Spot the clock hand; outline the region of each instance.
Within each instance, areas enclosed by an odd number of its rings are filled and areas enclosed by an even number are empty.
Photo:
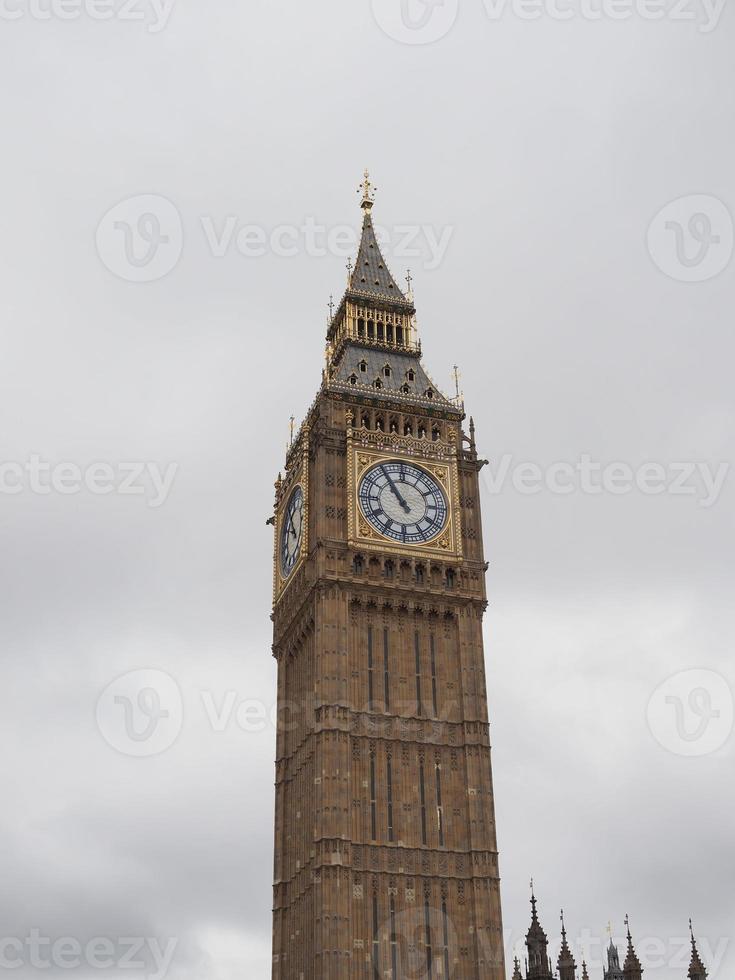
[[[396,497],[400,505],[405,512],[405,513],[410,514],[410,507],[403,496],[401,494],[392,478],[385,468],[381,466],[381,470],[385,476],[393,493]]]
[[[297,539],[297,537],[293,523],[293,519],[290,514],[287,518],[287,529],[294,538]]]

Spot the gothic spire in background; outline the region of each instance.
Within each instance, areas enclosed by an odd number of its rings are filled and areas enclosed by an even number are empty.
[[[643,972],[643,970],[634,948],[630,928],[629,918],[627,915],[625,921],[627,932],[627,953],[623,969],[623,974],[624,980],[641,980]]]
[[[576,964],[568,944],[563,909],[561,913],[562,931],[562,944],[557,966],[559,976],[559,980],[576,980]]]
[[[532,921],[526,937],[526,944],[528,952],[528,967],[527,976],[528,980],[553,980],[553,972],[551,962],[548,955],[548,939],[539,922],[537,911],[537,902],[532,881],[531,888]]]
[[[690,918],[690,928],[692,952],[688,975],[691,980],[707,980],[707,972],[703,964],[699,955],[694,935],[692,922]]]

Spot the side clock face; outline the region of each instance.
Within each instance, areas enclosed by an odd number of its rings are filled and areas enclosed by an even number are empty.
[[[303,532],[304,502],[304,495],[301,487],[297,487],[293,492],[284,513],[281,533],[280,554],[281,567],[283,576],[288,577],[297,563],[301,547]]]
[[[401,543],[418,544],[431,540],[443,531],[448,521],[448,505],[443,491],[435,479],[419,467],[405,462],[388,460],[373,467],[362,477],[359,487],[359,499],[361,511],[368,522],[382,535]]]

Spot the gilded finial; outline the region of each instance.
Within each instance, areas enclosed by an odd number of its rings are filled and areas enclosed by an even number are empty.
[[[370,211],[374,205],[376,187],[371,183],[369,171],[366,169],[364,173],[364,179],[357,193],[362,193],[362,201],[361,206],[365,211]]]
[[[407,292],[407,296],[409,299],[413,299],[413,286],[412,288],[413,278],[410,269],[406,273]]]
[[[348,286],[350,285],[354,266],[353,267],[353,262],[351,256],[348,260],[346,268],[347,268],[347,280]]]
[[[293,445],[294,441],[295,423],[295,416],[292,415],[290,418],[290,439],[289,448]]]

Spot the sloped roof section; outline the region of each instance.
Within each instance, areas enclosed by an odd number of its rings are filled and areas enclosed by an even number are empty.
[[[361,242],[357,259],[350,281],[350,290],[378,299],[401,302],[411,305],[409,301],[393,278],[387,266],[376,237],[371,215],[369,209],[364,214]]]
[[[348,344],[345,348],[331,382],[341,385],[359,386],[375,390],[375,382],[380,381],[380,390],[387,394],[394,393],[410,398],[434,403],[443,408],[457,408],[438,389],[426,372],[417,356],[409,354],[365,347],[355,344]],[[351,385],[353,376],[356,380],[356,385]],[[409,380],[412,372],[414,380]],[[384,372],[387,366],[389,373]]]

